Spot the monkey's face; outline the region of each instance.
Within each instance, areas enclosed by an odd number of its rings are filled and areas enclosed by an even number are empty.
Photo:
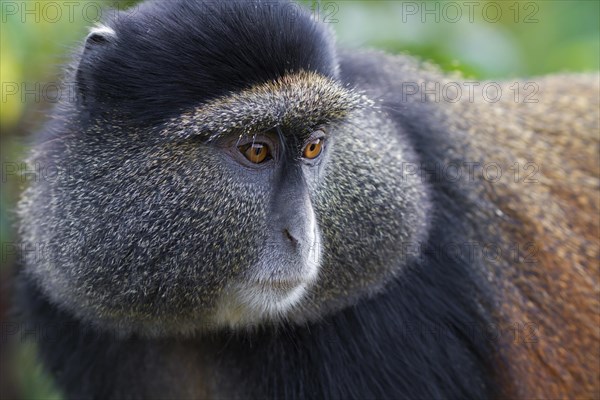
[[[405,267],[411,246],[423,238],[427,197],[419,181],[404,172],[404,163],[414,160],[397,127],[383,117],[366,98],[318,74],[299,73],[202,105],[154,129],[139,131],[114,128],[98,134],[94,129],[71,136],[67,141],[39,146],[40,162],[50,163],[61,170],[54,182],[43,181],[29,189],[23,203],[24,238],[42,240],[47,248],[44,259],[28,260],[29,269],[51,297],[86,318],[125,329],[159,333],[203,330],[226,326],[241,327],[288,319],[302,321],[348,304],[380,287]]]
[[[21,201],[21,229],[25,244],[44,249],[25,253],[26,268],[52,300],[85,319],[123,331],[160,335],[211,330],[223,327],[243,328],[263,323],[302,322],[343,307],[378,290],[405,267],[426,233],[427,194],[421,182],[404,167],[415,160],[411,149],[398,128],[364,96],[325,73],[298,71],[247,85],[246,89],[230,92],[194,106],[165,122],[138,128],[135,123],[124,123],[117,106],[86,118],[81,108],[69,115],[56,140],[39,143],[30,160],[41,168],[57,170],[52,179],[34,182]],[[103,79],[101,66],[81,64],[79,80],[87,82],[86,107],[102,107],[102,95],[107,93],[105,79],[120,79],[118,74]],[[112,47],[98,51],[93,60],[107,60],[123,46],[118,29],[100,42]],[[126,105],[130,98],[111,91],[108,100]],[[125,63],[136,54],[130,52],[119,61]],[[141,67],[134,62],[126,71]],[[133,80],[140,73],[128,72]],[[167,82],[175,80],[170,70]]]

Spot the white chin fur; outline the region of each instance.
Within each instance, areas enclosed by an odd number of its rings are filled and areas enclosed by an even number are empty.
[[[256,326],[265,321],[275,321],[280,319],[295,305],[303,298],[306,291],[306,285],[302,284],[292,289],[287,291],[276,289],[271,290],[266,288],[240,288],[235,290],[222,298],[220,306],[214,317],[214,325],[222,327],[229,327],[233,329]]]
[[[229,290],[223,297],[213,320],[215,325],[223,327],[237,328],[252,327],[266,321],[277,321],[285,318],[285,316],[293,307],[298,305],[304,297],[309,287],[316,281],[319,269],[321,254],[321,242],[316,226],[313,241],[314,245],[310,247],[303,270],[302,280],[296,286],[278,287],[267,284],[261,285],[252,285],[247,282],[237,285]]]

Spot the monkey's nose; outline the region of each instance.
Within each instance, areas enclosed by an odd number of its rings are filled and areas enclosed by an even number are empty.
[[[298,240],[295,236],[291,234],[289,230],[287,228],[283,230],[284,237],[285,237],[290,241],[292,245],[297,246],[298,244]]]

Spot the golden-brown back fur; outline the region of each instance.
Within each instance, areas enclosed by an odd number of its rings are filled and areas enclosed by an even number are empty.
[[[600,244],[600,174],[599,75],[557,75],[538,79],[529,79],[539,87],[536,103],[515,102],[513,96],[503,96],[498,103],[456,103],[461,119],[458,129],[468,129],[474,151],[484,161],[497,163],[505,176],[495,182],[488,182],[486,195],[497,207],[497,221],[492,221],[489,228],[503,241],[502,250],[519,248],[518,257],[505,257],[503,263],[490,263],[492,286],[501,288],[498,338],[505,365],[503,380],[507,396],[522,398],[598,398],[600,391],[598,368],[600,364],[600,289],[599,276]],[[502,91],[508,94],[511,83],[505,83]],[[515,175],[515,161],[521,169],[519,176]],[[527,171],[522,170],[525,163],[532,163]]]

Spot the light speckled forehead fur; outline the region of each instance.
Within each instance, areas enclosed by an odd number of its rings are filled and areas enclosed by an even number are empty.
[[[177,118],[171,120],[161,134],[167,136],[177,135],[182,138],[198,135],[205,137],[210,141],[233,132],[245,134],[262,129],[268,129],[277,125],[309,128],[341,120],[352,111],[373,105],[372,101],[365,96],[351,89],[345,88],[338,82],[313,72],[302,72],[284,76],[276,80],[253,86],[249,89],[209,102]]]

